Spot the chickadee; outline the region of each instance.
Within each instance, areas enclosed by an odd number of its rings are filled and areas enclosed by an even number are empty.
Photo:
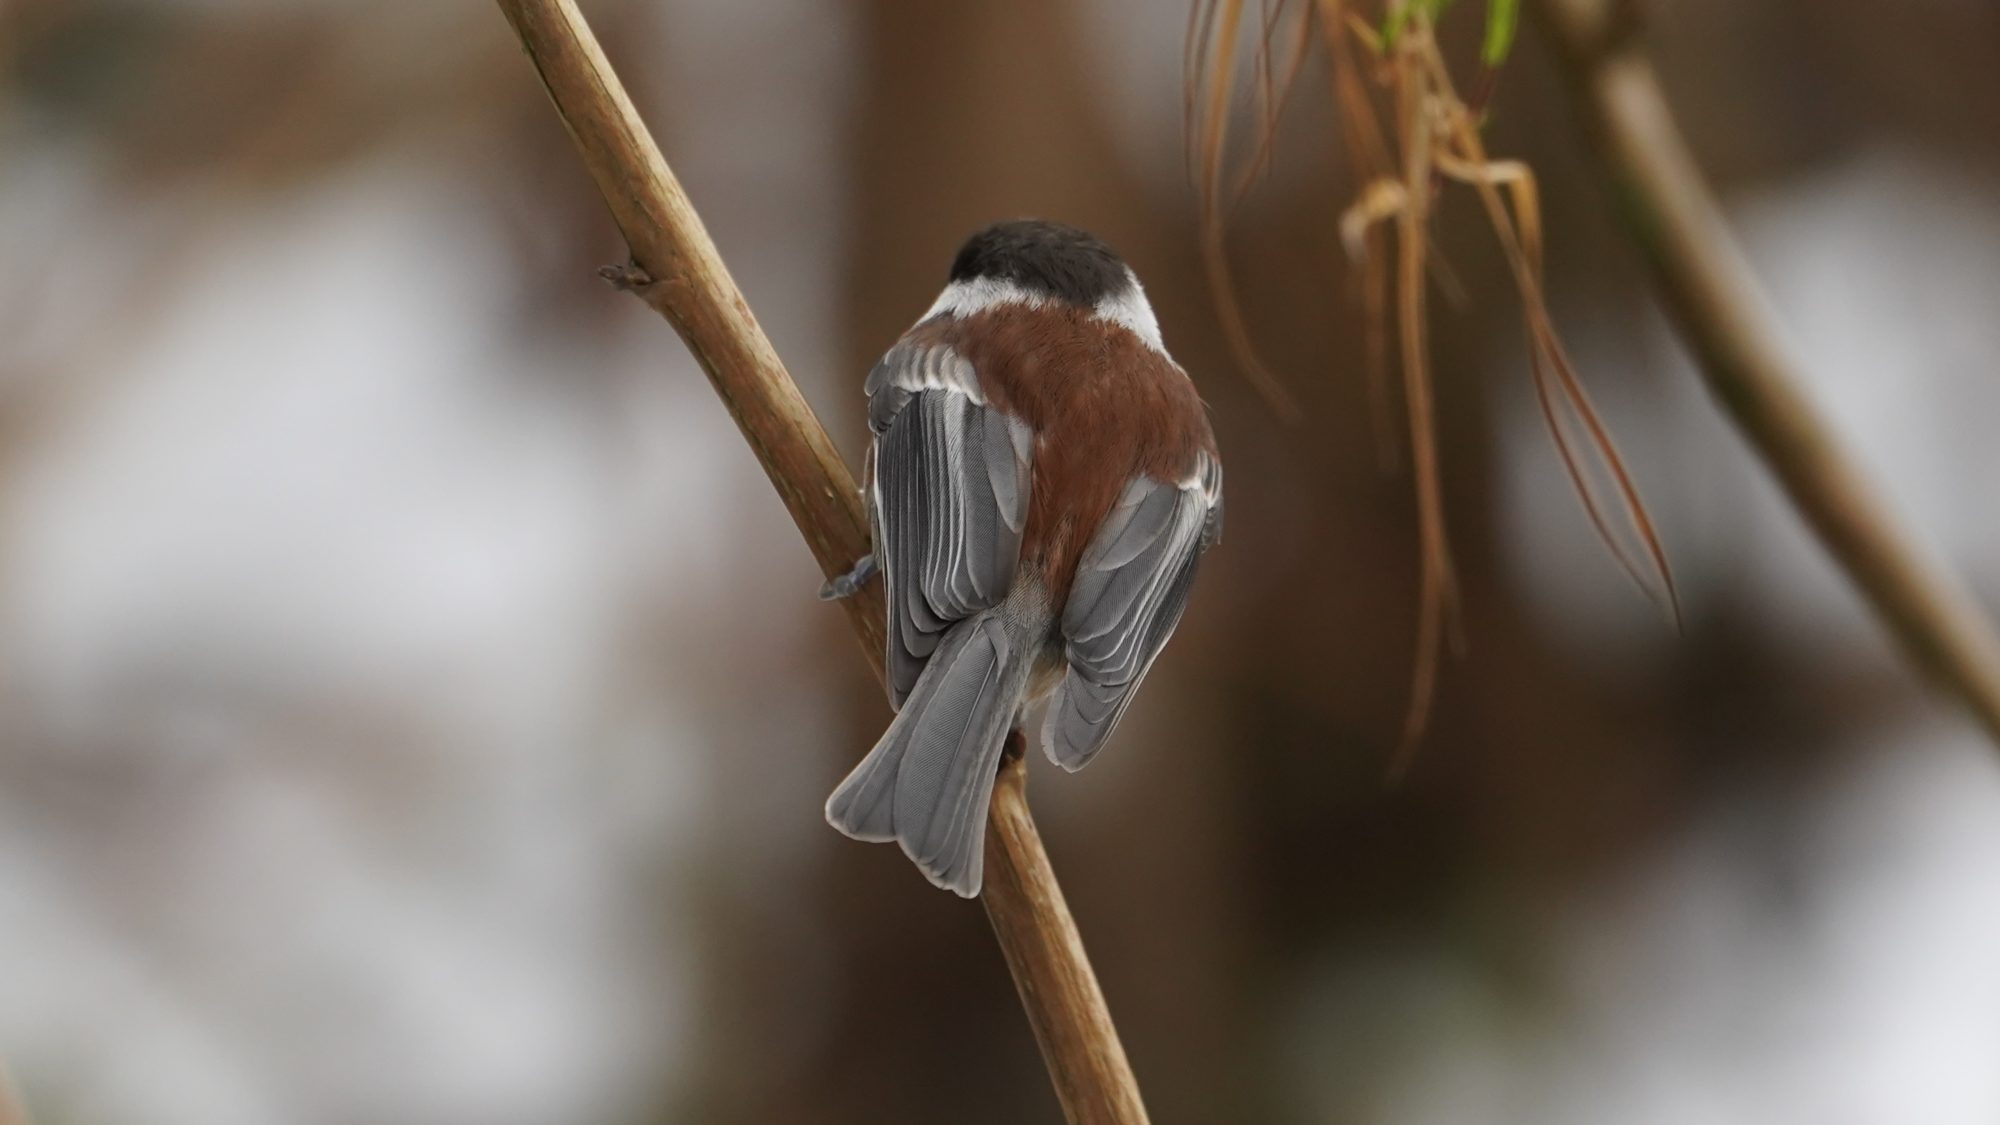
[[[969,898],[982,886],[984,825],[1004,741],[1030,704],[1053,692],[1039,738],[1047,757],[1067,771],[1081,769],[1102,748],[1181,616],[1200,555],[1217,541],[1222,526],[1221,467],[1204,405],[1186,373],[1170,358],[1137,277],[1107,245],[1082,230],[1040,220],[989,226],[963,244],[941,296],[874,368],[865,383],[873,441],[866,490],[876,552],[829,586],[825,596],[845,596],[879,570],[886,583],[888,692],[897,715],[876,745],[826,802],[828,822],[856,840],[896,842],[933,883]]]

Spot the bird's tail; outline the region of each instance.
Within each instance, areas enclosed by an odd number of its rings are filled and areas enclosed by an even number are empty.
[[[1033,661],[1030,643],[1009,627],[1000,610],[989,610],[955,624],[943,637],[895,719],[872,750],[831,795],[825,808],[829,824],[848,836],[867,841],[895,841],[933,883],[969,898],[978,895],[982,884],[984,827],[999,759],[1023,695]]]

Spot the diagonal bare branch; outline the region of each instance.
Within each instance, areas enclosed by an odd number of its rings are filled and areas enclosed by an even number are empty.
[[[573,0],[496,0],[526,50],[629,246],[632,267],[608,271],[610,279],[640,296],[674,326],[728,407],[828,577],[844,573],[868,548],[869,534],[856,483],[751,313],[689,201],[642,122]],[[1138,1088],[1027,805],[1023,759],[1017,736],[995,787],[986,838],[985,906],[1067,1117],[1077,1125],[1142,1125],[1147,1119]],[[842,603],[878,677],[883,673],[885,616],[878,582]]]

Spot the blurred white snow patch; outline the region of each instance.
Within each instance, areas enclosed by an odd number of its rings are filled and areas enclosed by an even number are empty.
[[[11,482],[1,603],[11,722],[38,735],[0,761],[0,908],[9,963],[35,969],[0,980],[0,1046],[26,1090],[65,1117],[104,1122],[422,1121],[492,1123],[607,1119],[656,1097],[678,1057],[685,954],[661,943],[658,900],[630,894],[634,879],[653,880],[678,828],[650,801],[599,808],[606,786],[692,784],[660,748],[688,741],[672,696],[656,691],[621,711],[601,698],[621,636],[618,546],[626,542],[588,412],[540,371],[563,357],[508,353],[503,263],[462,185],[394,155],[295,197],[246,201],[205,243],[138,346],[110,350],[114,362]]]
[[[2000,335],[1992,294],[2000,291],[2000,203],[1990,187],[1901,151],[1877,150],[1732,206],[1731,219],[1774,303],[1787,347],[1811,379],[1806,390],[1909,528],[1988,595],[2000,591],[2000,521],[1993,518],[1992,482],[2000,479],[2000,444],[1991,440],[1991,421],[2000,415],[2000,381],[1991,376]],[[1759,606],[1796,646],[1871,665],[1896,662],[1891,644],[1705,389],[1674,332],[1654,311],[1563,299],[1555,315],[1660,527],[1689,615],[1699,618],[1703,602],[1726,596]],[[1508,543],[1532,601],[1554,630],[1600,660],[1657,658],[1675,638],[1595,540],[1547,436],[1523,369],[1506,372],[1514,403],[1502,447]],[[1637,338],[1624,327],[1637,316],[1644,326]]]
[[[1982,1125],[2000,1114],[2000,901],[1990,891],[2000,861],[2000,764],[1978,738],[1949,727],[1888,725],[1859,738],[1845,769],[1817,794],[1765,794],[1715,811],[1620,884],[1544,913],[1534,974],[1470,973],[1462,961],[1438,953],[1373,977],[1394,1003],[1354,1004],[1367,990],[1343,989],[1318,1019],[1352,1018],[1359,1047],[1376,1046],[1370,1118],[1391,1125],[1820,1125]],[[1400,1048],[1382,1059],[1383,1039]]]
[[[481,343],[498,327],[497,293],[467,281],[498,271],[476,249],[487,240],[440,186],[391,172],[334,183],[296,205],[243,215],[218,236],[145,347],[120,356],[133,365],[34,465],[23,487],[14,563],[17,666],[66,732],[118,724],[160,678],[179,688],[245,670],[263,678],[259,691],[379,698],[421,694],[476,679],[464,661],[491,662],[487,674],[517,680],[518,690],[479,706],[492,735],[545,725],[589,677],[587,639],[568,623],[602,613],[587,550],[596,510],[571,420],[544,402],[509,401],[509,375]]]
[[[724,411],[665,324],[581,274],[574,283],[629,311],[589,335],[522,324],[507,245],[464,177],[492,173],[473,152],[431,140],[376,153],[288,198],[219,198],[212,184],[130,198],[82,145],[0,166],[0,293],[29,331],[0,334],[0,369],[60,392],[7,483],[0,543],[0,684],[9,729],[32,734],[0,755],[0,955],[36,971],[0,978],[0,1055],[47,1116],[104,1122],[462,1122],[479,1125],[627,1119],[657,1106],[684,1081],[701,912],[678,894],[709,848],[744,857],[758,897],[796,913],[786,889],[827,846],[815,773],[792,767],[824,749],[833,699],[810,682],[824,650],[817,570]],[[836,368],[840,125],[852,78],[845,21],[804,0],[749,6],[715,1],[661,15],[660,126],[681,136],[679,167],[767,328],[815,397],[860,415],[862,371]],[[163,248],[192,250],[144,317],[104,318]],[[723,106],[682,114],[747,54],[782,76]],[[737,762],[718,731],[763,734]],[[809,959],[791,970],[808,998],[825,971]]]

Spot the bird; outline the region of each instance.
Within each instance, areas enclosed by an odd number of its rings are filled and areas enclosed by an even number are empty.
[[[1048,759],[1068,772],[1084,768],[1103,748],[1181,618],[1201,555],[1219,541],[1223,523],[1222,468],[1206,405],[1164,344],[1156,317],[1134,272],[1107,244],[1081,229],[1040,219],[989,225],[963,242],[941,294],[875,365],[865,381],[871,439],[863,485],[874,550],[821,591],[828,599],[849,596],[880,574],[887,604],[886,673],[895,719],[825,804],[826,820],[841,833],[862,841],[895,842],[933,884],[971,899],[981,892],[987,807],[1006,741],[1038,700],[1048,700],[1038,740]]]

